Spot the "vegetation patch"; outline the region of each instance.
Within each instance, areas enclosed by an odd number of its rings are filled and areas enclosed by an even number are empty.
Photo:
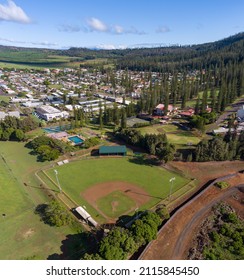
[[[229,187],[229,183],[224,181],[219,182],[215,183],[215,186],[219,187],[220,189],[224,189]]]
[[[162,221],[156,213],[152,212],[145,212],[140,214],[140,218],[135,220],[131,227],[128,229],[120,227],[115,227],[98,243],[96,252],[92,254],[85,254],[83,259],[90,260],[97,260],[101,259],[110,260],[121,260],[128,259],[128,257],[134,253],[142,246],[155,239],[156,239],[157,235],[158,228]]]
[[[188,257],[191,259],[201,259],[224,260],[244,260],[244,222],[236,213],[233,208],[226,203],[222,202],[213,208],[213,214],[204,221],[201,227],[201,230],[197,236],[195,242],[195,246],[190,249]]]

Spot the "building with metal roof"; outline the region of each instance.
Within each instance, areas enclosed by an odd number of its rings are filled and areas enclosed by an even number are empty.
[[[127,152],[126,146],[122,145],[123,146],[101,146],[99,149],[99,155],[115,155],[126,156]]]

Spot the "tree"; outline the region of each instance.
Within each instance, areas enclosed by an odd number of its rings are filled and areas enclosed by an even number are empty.
[[[18,141],[23,141],[25,138],[25,132],[24,134],[23,130],[19,129],[16,129],[13,133],[13,138]]]
[[[160,143],[156,148],[156,154],[158,158],[166,163],[169,161],[172,161],[174,159],[175,147],[173,144],[168,143],[164,144]]]
[[[162,221],[161,222],[160,216],[153,212],[148,212],[142,216],[142,218],[137,220],[132,224],[131,229],[132,232],[135,240],[140,246],[145,244],[153,240],[154,239],[156,239],[157,235],[158,228]]]
[[[164,106],[164,115],[166,116],[168,112],[169,100],[169,95],[168,88],[167,86],[165,91]]]
[[[200,111],[200,97],[198,94],[198,98],[196,102],[195,109],[195,115],[198,115]]]
[[[126,112],[124,108],[122,109],[121,124],[121,129],[125,129],[127,125]]]
[[[170,215],[167,208],[165,207],[167,206],[162,206],[164,207],[157,208],[156,212],[160,217],[162,220],[166,220],[170,218]]]
[[[101,104],[100,102],[99,107],[99,129],[102,130],[103,128],[103,114]]]
[[[44,221],[50,225],[53,226],[59,227],[73,223],[72,222],[72,220],[71,216],[63,206],[55,200],[52,200],[45,209],[44,217]]]
[[[99,253],[103,259],[110,260],[122,260],[127,258],[129,252],[130,253],[131,253],[135,251],[136,245],[133,239],[133,238],[128,230],[124,228],[115,227],[115,228],[110,231],[107,236],[103,238],[99,246]]]

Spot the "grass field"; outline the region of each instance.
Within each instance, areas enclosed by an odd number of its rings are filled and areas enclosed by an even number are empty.
[[[166,125],[162,125],[158,124],[159,125],[155,125],[146,127],[138,128],[141,132],[143,134],[149,133],[152,134],[166,133],[168,140],[172,143],[178,146],[185,146],[190,144],[193,145],[197,145],[201,140],[201,138],[195,136],[191,131],[187,131],[183,130],[176,126],[171,124]]]
[[[85,205],[91,215],[101,221],[103,218],[99,216],[97,210],[93,207],[82,197],[82,193],[88,189],[100,183],[123,182],[132,184],[144,191],[149,199],[146,203],[140,206],[140,210],[146,209],[150,208],[169,195],[170,186],[169,181],[170,178],[175,177],[173,188],[173,192],[177,190],[187,183],[189,182],[189,180],[175,173],[170,172],[160,167],[148,165],[142,162],[138,162],[134,159],[122,158],[104,158],[100,159],[95,159],[75,161],[63,166],[55,167],[58,171],[58,176],[62,189],[79,205]],[[107,193],[102,200],[98,201],[98,206],[101,212],[105,214],[108,213],[111,206],[111,201],[113,194]],[[127,205],[122,211],[121,207],[123,198],[122,195],[117,206],[117,215],[127,212],[131,209],[131,203],[126,201]],[[54,181],[56,182],[56,180],[53,168],[52,168],[47,171],[48,176]],[[110,205],[103,209],[106,203]]]
[[[50,255],[54,253],[61,253],[60,247],[66,236],[75,233],[70,227],[57,228],[53,228],[43,223],[38,215],[34,214],[34,209],[37,205],[48,201],[42,190],[39,189],[39,183],[34,174],[34,170],[43,166],[43,163],[38,163],[35,157],[29,154],[30,150],[26,149],[24,143],[2,142],[0,144],[0,259],[20,259],[30,257],[34,255],[40,259],[45,259]],[[25,187],[24,183],[28,184]]]
[[[103,197],[98,200],[98,206],[100,210],[101,208],[105,215],[112,218],[116,218],[122,215],[131,209],[135,209],[136,207],[135,202],[130,198],[120,191],[115,191],[105,196],[107,197]]]

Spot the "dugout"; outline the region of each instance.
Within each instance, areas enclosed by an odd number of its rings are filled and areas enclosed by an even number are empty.
[[[127,152],[126,146],[122,145],[123,146],[101,146],[99,149],[99,155],[103,155],[101,156],[108,155],[113,155],[126,156]]]

